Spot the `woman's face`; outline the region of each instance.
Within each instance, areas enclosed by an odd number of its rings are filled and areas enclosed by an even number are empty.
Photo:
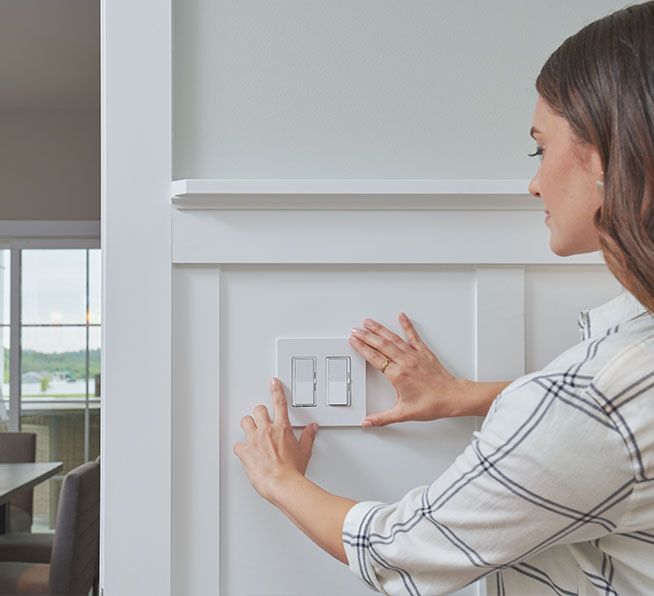
[[[551,111],[547,103],[540,97],[536,104],[531,133],[537,143],[541,161],[538,171],[528,187],[532,196],[543,199],[546,216],[545,221],[550,230],[550,248],[556,255],[565,256],[596,251],[600,249],[598,233],[593,221],[594,214],[602,204],[603,196],[597,186],[597,180],[603,179],[601,161],[596,148],[577,140],[565,119]]]

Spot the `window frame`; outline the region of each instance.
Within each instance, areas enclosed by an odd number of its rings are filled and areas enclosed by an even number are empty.
[[[76,249],[80,250],[101,249],[100,237],[76,237],[75,232],[87,234],[91,224],[100,225],[95,222],[53,222],[59,224],[58,229],[63,227],[68,233],[67,237],[49,237],[47,233],[40,237],[28,236],[0,237],[0,249],[8,249],[11,269],[10,286],[10,317],[9,321],[10,335],[9,413],[8,431],[13,432],[21,431],[21,412],[20,408],[21,394],[21,265],[22,249],[53,250],[60,249]],[[88,420],[89,416],[87,403],[85,418],[85,459],[88,459]],[[13,226],[13,231],[28,232],[35,228],[24,221],[22,226]],[[47,230],[42,226],[36,226],[40,233]],[[100,411],[102,411],[103,401],[101,394]],[[0,232],[7,232],[0,225]],[[87,271],[87,295],[88,291],[88,269]],[[45,222],[33,222],[39,224]]]

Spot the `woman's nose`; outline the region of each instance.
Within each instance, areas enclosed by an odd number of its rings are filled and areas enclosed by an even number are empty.
[[[528,190],[531,195],[537,198],[540,198],[540,194],[538,180],[538,174],[535,174],[537,175],[533,177],[528,186]]]

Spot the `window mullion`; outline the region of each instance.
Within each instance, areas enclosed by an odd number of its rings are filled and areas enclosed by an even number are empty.
[[[17,433],[20,429],[21,370],[21,253],[21,249],[12,244],[10,249],[11,267],[11,275],[10,290],[11,294],[10,305],[10,397],[9,430]]]
[[[90,252],[87,248],[86,253],[86,312],[85,316],[86,330],[86,362],[85,385],[85,410],[84,419],[85,423],[84,432],[84,461],[89,462],[90,424],[89,401],[89,369],[90,365],[89,358],[89,310],[90,306],[89,291],[89,268]]]

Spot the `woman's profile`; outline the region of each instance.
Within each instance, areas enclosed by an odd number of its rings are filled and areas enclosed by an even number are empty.
[[[366,417],[363,427],[457,416],[484,415],[484,425],[450,467],[430,484],[409,490],[398,503],[357,502],[327,492],[304,477],[318,427],[309,425],[297,440],[288,421],[286,398],[278,379],[271,380],[274,423],[262,404],[241,421],[246,441],[233,446],[254,488],[289,517],[309,538],[356,573],[370,588],[384,593],[431,596],[450,593],[477,580],[486,579],[488,594],[654,594],[654,232],[654,2],[645,2],[613,13],[590,24],[566,40],[547,60],[536,80],[538,96],[530,131],[540,164],[528,190],[544,207],[552,252],[564,256],[602,250],[607,266],[626,291],[610,302],[581,313],[578,322],[582,339],[543,368],[511,382],[477,383],[452,376],[423,342],[405,314],[399,316],[406,340],[368,318],[361,328],[353,329],[350,344],[396,388],[398,400],[392,409]]]

